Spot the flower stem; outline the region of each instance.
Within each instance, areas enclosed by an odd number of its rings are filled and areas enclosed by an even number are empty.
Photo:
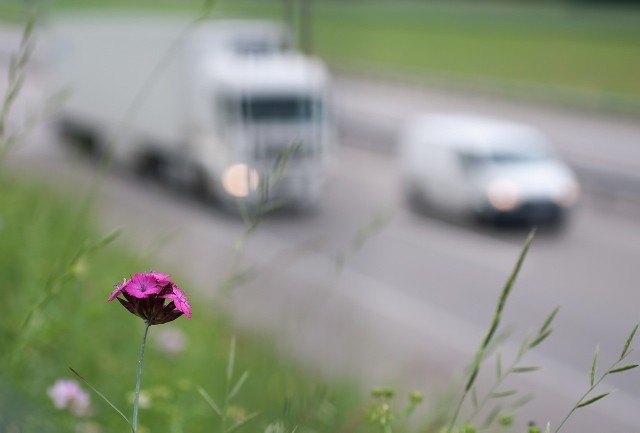
[[[137,424],[139,404],[139,399],[141,384],[143,360],[147,335],[150,326],[149,322],[145,322],[145,328],[142,340],[139,357],[137,371],[137,375],[134,401],[132,421],[132,429],[133,433],[137,433]]]

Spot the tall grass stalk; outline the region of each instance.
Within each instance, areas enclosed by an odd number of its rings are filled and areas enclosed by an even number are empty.
[[[463,405],[473,386],[476,380],[487,349],[494,336],[502,318],[502,314],[508,298],[534,237],[535,229],[529,233],[518,259],[501,293],[498,303],[490,328],[476,352],[472,366],[470,375],[447,429],[448,433],[452,432],[458,418]]]
[[[518,373],[525,373],[538,371],[541,367],[531,365],[525,366],[519,365],[527,352],[537,346],[549,336],[553,330],[551,325],[559,310],[557,306],[545,320],[534,337],[529,334],[524,338],[515,357],[506,369],[503,369],[501,355],[498,353],[496,364],[496,372],[497,380],[480,401],[477,398],[474,386],[472,398],[474,409],[467,419],[466,423],[471,423],[476,416],[481,412],[489,400],[492,399],[508,397],[517,394],[516,390],[499,391],[500,387],[511,374]],[[526,395],[513,404],[511,409],[517,408],[531,400],[532,396]]]
[[[9,64],[7,88],[0,111],[0,164],[2,164],[7,154],[13,146],[17,138],[17,136],[8,132],[8,123],[10,114],[14,104],[23,88],[26,78],[26,69],[32,54],[34,46],[34,29],[37,17],[37,13],[33,10],[29,14],[23,29],[22,37],[17,52],[11,55]]]
[[[219,419],[220,423],[220,433],[231,433],[246,424],[257,416],[259,412],[252,412],[235,421],[236,422],[228,426],[229,410],[231,403],[241,390],[249,376],[249,371],[244,371],[234,384],[234,376],[236,349],[236,340],[234,336],[231,341],[227,363],[225,379],[225,393],[222,405],[217,404],[210,394],[205,389],[200,386],[197,387],[198,392]]]
[[[597,346],[595,350],[590,373],[590,385],[563,419],[553,433],[558,433],[576,410],[592,404],[608,396],[611,392],[602,393],[587,399],[587,398],[598,386],[603,380],[607,376],[624,372],[637,368],[639,364],[628,364],[620,366],[621,363],[628,357],[631,352],[630,346],[634,338],[638,328],[638,323],[633,328],[623,347],[621,354],[615,362],[596,380],[596,373],[598,365],[599,349]]]

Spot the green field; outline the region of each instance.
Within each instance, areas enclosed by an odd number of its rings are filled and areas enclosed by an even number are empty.
[[[607,97],[626,99],[640,98],[640,15],[640,8],[580,7],[573,3],[551,2],[530,3],[510,2],[450,2],[361,0],[355,1],[315,0],[313,26],[313,50],[332,64],[388,73],[409,74],[413,77],[455,85],[481,81],[487,86],[532,86],[532,92],[545,91],[550,93],[566,90],[585,99]],[[98,0],[90,2],[75,0],[52,1],[47,9],[51,11],[95,7],[197,11],[202,3],[196,0],[175,0],[126,2],[122,0]],[[219,0],[214,10],[219,15],[259,16],[279,19],[283,17],[283,2],[278,0]],[[18,17],[19,2],[10,0],[0,10],[6,16]]]
[[[542,9],[486,9],[478,7],[415,6],[403,8],[383,6],[357,9],[353,7],[342,11],[328,10],[319,14],[317,28],[317,50],[324,56],[335,61],[352,61],[386,65],[420,72],[482,77],[505,81],[517,81],[584,90],[592,90],[640,96],[640,80],[636,79],[640,71],[640,13],[635,14],[636,19],[622,20],[604,13]]]
[[[114,283],[134,273],[149,270],[149,262],[113,245],[90,250],[104,235],[89,223],[94,218],[80,211],[78,201],[65,198],[39,185],[26,185],[0,177],[0,294],[3,300],[0,326],[0,432],[74,432],[78,421],[67,412],[55,410],[46,392],[58,378],[74,378],[68,367],[77,369],[130,417],[132,407],[126,396],[134,389],[138,351],[144,323],[116,303],[106,303]],[[154,326],[150,330],[143,377],[143,388],[151,398],[151,407],[140,413],[141,432],[195,432],[222,431],[219,419],[195,388],[200,385],[221,405],[229,388],[226,384],[227,360],[234,332],[212,302],[196,296],[197,291],[186,282],[188,275],[175,275],[176,282],[182,285],[193,305],[193,319],[181,318],[169,324]],[[327,384],[279,357],[268,339],[240,334],[237,338],[234,383],[247,369],[251,374],[229,407],[228,428],[234,418],[257,411],[259,415],[237,432],[263,430],[270,423],[283,420],[289,424],[321,431],[335,431],[353,415],[356,388],[347,385]],[[93,393],[94,414],[86,420],[100,427],[102,433],[127,431],[127,425],[105,402]],[[165,328],[180,329],[188,338],[183,352],[173,355],[166,354],[156,340]]]

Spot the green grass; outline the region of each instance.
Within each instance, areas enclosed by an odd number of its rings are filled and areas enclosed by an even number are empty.
[[[418,72],[480,77],[504,81],[516,81],[581,90],[588,90],[640,96],[640,83],[636,78],[640,68],[640,10],[625,15],[601,10],[547,8],[492,8],[432,5],[426,4],[392,8],[385,4],[345,8],[339,12],[337,6],[320,11],[316,27],[317,51],[333,61],[351,61],[390,66]]]
[[[115,282],[133,273],[149,270],[145,261],[114,245],[99,248],[76,261],[71,259],[83,246],[95,244],[102,236],[70,198],[62,198],[38,185],[26,185],[0,178],[0,294],[3,300],[0,326],[0,431],[11,431],[12,424],[20,427],[20,432],[49,432],[72,431],[74,420],[67,412],[55,411],[45,392],[57,378],[73,378],[68,366],[77,369],[130,417],[131,407],[126,396],[134,387],[136,364],[143,327],[142,320],[130,314],[116,302],[105,302]],[[183,287],[192,300],[194,318],[151,327],[143,375],[143,388],[152,393],[153,407],[140,413],[140,424],[151,431],[166,432],[177,431],[200,432],[218,430],[219,421],[195,388],[201,386],[220,403],[224,396],[226,366],[230,343],[235,333],[212,303],[198,298],[194,287]],[[250,369],[250,376],[234,403],[248,412],[259,411],[259,416],[240,431],[263,430],[266,424],[283,418],[283,408],[290,403],[287,417],[290,422],[311,428],[334,431],[352,414],[355,387],[329,385],[280,358],[267,339],[240,334],[237,343],[235,378]],[[188,335],[188,346],[182,354],[168,358],[154,343],[154,335],[164,327],[177,327]],[[102,426],[104,432],[127,431],[126,423],[94,393],[92,397],[96,411],[92,420]],[[33,314],[24,329],[21,325],[31,310]],[[323,394],[326,389],[332,389],[332,396]],[[180,285],[181,275],[173,275]]]
[[[560,2],[524,4],[467,1],[455,2],[437,2],[402,0],[337,1],[333,0],[315,0],[314,51],[332,63],[357,65],[367,68],[381,67],[425,76],[454,77],[457,81],[478,78],[498,82],[513,82],[562,88],[575,92],[620,95],[637,98],[640,94],[640,8],[578,6]],[[92,8],[198,11],[203,2],[199,0],[139,0],[133,3],[122,0],[99,0],[88,2],[77,0],[53,0],[48,3],[48,10],[70,10]],[[283,1],[277,0],[218,0],[216,8],[217,14],[281,18]],[[0,7],[0,16],[19,17],[20,1],[11,0]]]

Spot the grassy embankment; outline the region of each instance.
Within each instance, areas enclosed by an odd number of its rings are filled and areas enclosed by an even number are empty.
[[[398,76],[439,85],[535,97],[543,97],[590,106],[620,110],[640,110],[640,81],[636,79],[640,71],[640,8],[590,7],[558,3],[524,4],[481,2],[432,2],[371,0],[354,2],[315,1],[314,50],[334,65]],[[216,13],[231,15],[271,17],[281,19],[283,1],[219,0]],[[91,7],[158,9],[194,11],[203,3],[196,0],[165,0],[160,2],[140,1],[134,4],[120,0],[91,1]],[[58,0],[51,3],[50,10],[64,10],[86,8],[89,3],[76,0]],[[0,9],[0,14],[15,16],[18,7],[10,2]]]
[[[76,420],[66,412],[56,411],[45,392],[58,378],[74,378],[68,367],[77,369],[129,416],[131,403],[126,398],[134,387],[136,363],[144,323],[116,303],[107,303],[106,298],[117,280],[148,268],[144,260],[113,245],[91,249],[103,237],[80,211],[78,203],[35,185],[25,185],[2,177],[0,182],[0,294],[3,300],[0,326],[0,430],[9,432],[13,423],[22,432],[50,432],[71,431]],[[193,305],[194,317],[151,328],[144,369],[143,388],[151,397],[151,408],[142,411],[140,421],[149,431],[180,432],[221,431],[219,420],[195,388],[201,385],[221,406],[225,392],[226,364],[233,332],[211,303],[195,296],[196,289],[185,287]],[[235,381],[248,369],[251,375],[232,403],[231,418],[256,411],[260,414],[245,426],[244,431],[260,431],[269,423],[286,418],[290,423],[333,432],[352,414],[353,388],[332,385],[332,396],[324,396],[322,391],[327,385],[279,358],[268,342],[240,335],[237,342]],[[90,420],[105,428],[103,432],[126,431],[126,423],[93,393],[94,414]],[[168,328],[179,329],[186,334],[188,343],[183,352],[173,355],[165,354],[155,338]],[[283,410],[287,404],[291,404],[287,415]]]

